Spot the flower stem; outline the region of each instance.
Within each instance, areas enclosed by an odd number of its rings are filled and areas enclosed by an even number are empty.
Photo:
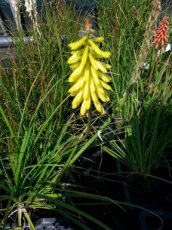
[[[158,52],[156,52],[153,64],[149,78],[149,81],[148,86],[151,84],[154,70],[155,68],[155,66],[157,62]]]
[[[85,133],[86,134],[82,135],[81,136],[77,141],[73,143],[71,147],[73,147],[79,144],[85,140],[89,134],[91,129],[92,114],[92,112],[90,108],[88,111],[88,121],[87,126],[85,132]]]
[[[69,149],[78,145],[82,142],[85,141],[85,140],[88,136],[90,132],[91,128],[92,116],[92,112],[91,108],[90,108],[87,113],[88,113],[88,121],[86,129],[80,137],[80,138],[73,143],[72,143],[68,145],[63,148],[62,149],[59,153],[58,151],[58,155],[60,155]]]

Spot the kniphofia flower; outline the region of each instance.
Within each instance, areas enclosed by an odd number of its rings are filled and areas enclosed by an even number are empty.
[[[156,29],[155,39],[153,43],[155,43],[156,46],[154,47],[157,49],[161,48],[163,53],[164,51],[164,45],[168,42],[168,38],[169,22],[169,18],[165,16],[159,26],[157,30]]]
[[[96,110],[102,114],[106,113],[101,102],[107,102],[110,100],[106,90],[111,90],[111,86],[108,84],[111,80],[110,76],[107,74],[109,69],[111,68],[111,65],[105,63],[100,59],[106,59],[110,57],[111,53],[109,52],[103,51],[100,49],[98,44],[104,40],[104,37],[99,37],[91,38],[88,33],[78,41],[73,43],[69,44],[71,51],[72,56],[68,59],[68,63],[73,71],[69,77],[68,81],[72,83],[72,85],[68,92],[69,92],[72,97],[74,97],[72,104],[72,108],[75,109],[81,105],[80,112],[81,116],[85,115],[87,111],[91,109],[91,104],[94,104]]]

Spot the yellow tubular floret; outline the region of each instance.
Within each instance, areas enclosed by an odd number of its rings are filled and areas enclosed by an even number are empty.
[[[82,101],[83,97],[83,93],[81,89],[79,92],[75,97],[72,103],[72,107],[73,109],[77,108]]]
[[[93,78],[91,76],[90,81],[90,88],[91,92],[95,92],[96,90]]]
[[[107,90],[112,90],[111,86],[106,83],[102,81],[101,82],[102,87],[106,89]]]
[[[106,93],[102,86],[103,85],[99,86],[96,88],[96,92],[100,92],[101,94],[106,95]]]
[[[94,69],[98,70],[97,60],[95,59],[91,53],[89,55],[89,59],[91,64],[94,68]]]
[[[75,54],[71,56],[68,60],[68,64],[73,64],[81,60],[81,56],[79,56]]]
[[[75,92],[70,93],[70,96],[75,97],[78,93],[78,91],[73,91]]]
[[[91,67],[92,78],[93,78],[95,85],[99,85],[100,86],[101,85],[97,72],[94,68],[95,67]]]
[[[102,53],[102,52],[99,48],[93,41],[94,40],[89,39],[88,41],[92,48],[94,50],[96,54],[101,55]]]
[[[76,80],[79,76],[79,74],[80,76],[85,66],[88,56],[88,47],[87,45],[85,49],[82,57],[81,62],[78,68],[74,70],[74,72],[70,75],[69,80],[69,82],[72,82]]]
[[[74,70],[74,71],[70,76],[68,80],[69,82],[73,82],[77,80],[81,74],[82,73],[82,69],[80,67],[79,65],[79,67]]]
[[[98,98],[96,92],[91,92],[91,97],[94,103],[95,101],[95,103],[98,102]]]
[[[90,86],[89,81],[85,84],[83,94],[83,99],[88,99],[90,96]]]
[[[76,42],[70,43],[68,46],[73,50],[75,50],[84,45],[85,45],[86,39],[87,41],[88,36],[87,35],[85,36],[78,41]]]
[[[83,77],[85,82],[87,82],[89,80],[90,72],[90,66],[88,62],[87,63],[85,69],[84,76]]]
[[[80,111],[81,116],[85,115],[86,111],[87,111],[86,106],[86,102],[85,99],[82,103]]]
[[[89,110],[91,106],[91,95],[89,98],[85,100],[85,105],[87,110]]]
[[[111,81],[111,77],[106,74],[104,74],[98,71],[98,75],[100,79],[101,78],[104,82],[110,82]]]
[[[97,91],[98,97],[104,102],[108,101],[107,100],[106,96],[102,94],[100,93],[102,92]]]
[[[107,73],[107,69],[105,67],[103,62],[97,61],[97,63],[98,69],[104,73]]]
[[[109,69],[111,68],[111,65],[107,64],[102,62],[102,66],[103,64],[104,68]]]
[[[88,41],[95,53],[101,56],[103,57],[101,58],[109,58],[111,54],[112,53],[100,50],[100,48],[96,45],[92,39],[89,39]]]
[[[70,93],[78,91],[79,89],[83,87],[84,83],[84,79],[80,78],[82,79],[80,79],[67,91]]]
[[[90,47],[86,46],[82,57],[80,67],[81,65],[84,69],[84,67],[87,61],[89,48]]]
[[[99,101],[95,103],[94,101],[94,104],[98,112],[100,112],[102,114],[106,113],[105,112],[103,108],[103,107]]]
[[[78,61],[77,63],[71,64],[70,67],[73,71],[74,70],[78,67],[80,63]]]
[[[96,37],[92,39],[94,42],[100,42],[104,41],[104,37]]]
[[[106,113],[103,107],[103,105],[101,109],[101,114],[104,115]]]
[[[71,50],[71,54],[82,55],[84,51],[84,48],[81,48],[83,49],[72,51]]]
[[[106,95],[106,102],[109,102],[110,100],[109,96]]]

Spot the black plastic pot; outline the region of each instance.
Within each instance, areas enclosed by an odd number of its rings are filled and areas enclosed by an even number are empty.
[[[42,218],[38,220],[34,223],[34,225],[36,229],[37,230],[72,230],[72,229],[69,224],[67,220],[63,218]],[[5,230],[9,230],[17,228],[17,225],[13,223],[11,223],[6,225]],[[30,228],[28,224],[26,223],[24,223],[22,230],[30,230]]]

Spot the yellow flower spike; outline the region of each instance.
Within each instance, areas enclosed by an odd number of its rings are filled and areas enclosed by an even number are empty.
[[[109,64],[102,62],[100,59],[109,58],[111,54],[110,52],[103,51],[98,47],[98,43],[102,42],[104,39],[103,37],[89,38],[89,34],[83,37],[83,38],[76,42],[69,44],[69,46],[71,49],[71,56],[68,60],[68,64],[70,64],[70,67],[73,71],[69,77],[68,81],[72,83],[72,85],[68,91],[70,95],[74,97],[72,104],[73,109],[77,108],[81,103],[80,112],[81,116],[84,116],[91,107],[91,103],[95,106],[96,110],[102,114],[106,113],[101,103],[102,102],[106,102],[110,100],[107,94],[106,90],[111,90],[110,84],[108,84],[111,80],[110,76],[107,75],[107,70],[111,68]]]
[[[99,71],[103,74],[107,73],[107,69],[111,66],[102,62],[106,58],[110,58],[110,52],[102,51],[99,47],[99,43],[105,39],[102,37],[92,38],[94,30],[92,28],[89,17],[87,17],[85,24],[85,36],[78,41],[68,44],[71,49],[71,56],[68,60],[70,67],[73,71],[68,80],[68,81],[73,83],[69,91],[70,95],[74,97],[72,104],[72,108],[74,109],[80,106],[80,115],[83,116],[87,113],[88,123],[82,134],[74,143],[70,143],[66,146],[65,146],[60,150],[60,154],[61,154],[74,147],[79,145],[81,142],[85,141],[88,136],[90,132],[92,121],[92,111],[91,106],[94,105],[97,111],[101,113],[101,114],[105,114],[105,111],[99,99],[104,102],[110,100],[105,89],[110,87],[106,82],[110,81],[106,75],[104,77],[99,75]],[[77,59],[82,58],[79,60]]]

